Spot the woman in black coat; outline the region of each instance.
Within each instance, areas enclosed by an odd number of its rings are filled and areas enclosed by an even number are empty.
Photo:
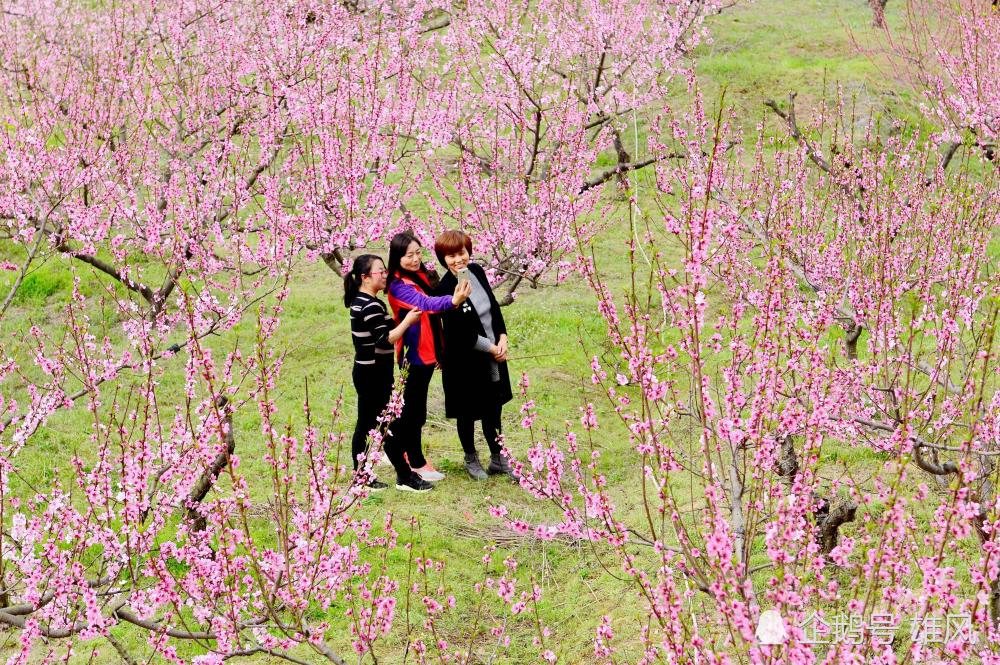
[[[471,238],[461,231],[451,230],[440,234],[435,243],[436,256],[448,272],[440,281],[438,292],[442,295],[454,293],[460,278],[468,280],[472,287],[471,295],[459,306],[442,314],[444,345],[441,361],[446,417],[457,419],[458,435],[465,454],[465,466],[472,479],[481,480],[492,474],[512,474],[512,468],[502,454],[498,439],[501,432],[501,407],[513,398],[507,364],[508,341],[502,312],[482,268],[469,260],[472,248]],[[491,460],[485,472],[480,462],[474,441],[474,424],[476,420],[482,421],[482,429],[490,450]]]

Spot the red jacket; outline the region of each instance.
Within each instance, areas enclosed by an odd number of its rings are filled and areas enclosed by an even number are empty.
[[[417,324],[410,326],[396,343],[398,364],[425,365],[433,366],[437,364],[442,344],[441,325],[437,314],[453,308],[452,297],[447,295],[434,297],[427,295],[431,290],[430,284],[423,273],[396,273],[388,289],[388,300],[397,325],[411,308],[419,308],[423,312]]]

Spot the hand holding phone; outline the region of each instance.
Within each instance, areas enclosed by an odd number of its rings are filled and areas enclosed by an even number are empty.
[[[452,300],[454,306],[457,306],[466,300],[471,294],[472,287],[468,277],[468,269],[463,269],[457,272],[458,281]]]

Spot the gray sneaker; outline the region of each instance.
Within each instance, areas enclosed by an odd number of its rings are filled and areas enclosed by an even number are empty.
[[[513,477],[514,475],[513,471],[507,459],[500,454],[491,454],[491,461],[487,469],[487,473],[490,475],[505,474]]]
[[[488,478],[488,475],[481,465],[480,461],[477,454],[466,455],[465,456],[465,467],[470,477],[474,480],[484,480]]]

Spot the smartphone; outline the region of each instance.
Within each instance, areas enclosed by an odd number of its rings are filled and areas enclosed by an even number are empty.
[[[460,286],[469,280],[468,273],[469,272],[467,267],[463,267],[457,271],[457,284]]]

